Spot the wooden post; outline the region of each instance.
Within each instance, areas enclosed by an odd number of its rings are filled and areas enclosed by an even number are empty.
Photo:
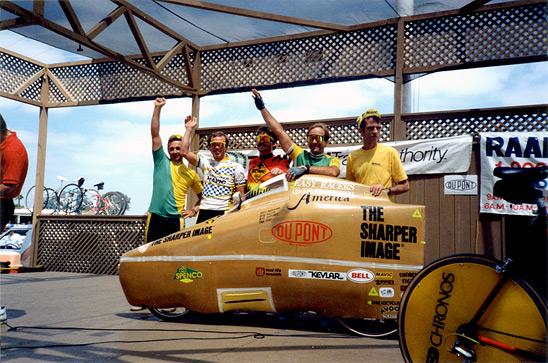
[[[403,108],[403,78],[404,56],[404,43],[405,39],[404,28],[405,22],[401,17],[398,21],[396,55],[395,83],[394,96],[394,118],[391,129],[391,141],[397,141],[406,140],[406,126],[401,117]]]
[[[30,265],[34,267],[37,263],[39,236],[39,227],[37,221],[37,216],[42,214],[43,196],[42,191],[44,187],[45,165],[47,138],[48,116],[48,108],[42,105],[47,104],[49,97],[49,91],[48,78],[46,74],[42,78],[42,83],[40,99],[42,106],[40,107],[37,155],[36,177],[35,184],[35,198],[33,206],[32,221],[32,246],[30,260]]]

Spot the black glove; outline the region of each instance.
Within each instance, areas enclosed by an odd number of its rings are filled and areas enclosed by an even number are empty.
[[[303,167],[292,167],[286,172],[292,175],[296,178],[298,178],[303,175],[307,172],[307,168]]]
[[[261,110],[265,108],[265,104],[262,98],[263,97],[257,96],[255,97],[254,98],[255,104],[258,110]]]

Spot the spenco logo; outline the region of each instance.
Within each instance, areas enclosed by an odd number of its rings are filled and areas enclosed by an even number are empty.
[[[323,242],[331,238],[332,234],[332,230],[327,226],[320,223],[309,221],[289,221],[276,224],[271,231],[274,237],[280,240],[291,243],[305,245]]]
[[[184,283],[188,283],[192,282],[196,279],[199,279],[203,277],[203,273],[199,271],[193,270],[189,268],[182,266],[181,267],[180,266],[175,274],[174,279],[174,280],[178,280]]]

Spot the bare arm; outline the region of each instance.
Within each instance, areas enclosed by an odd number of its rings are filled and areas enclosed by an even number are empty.
[[[375,184],[370,186],[370,190],[371,192],[374,196],[378,196],[383,191],[387,192],[390,195],[396,195],[406,193],[409,189],[409,183],[407,179],[405,180],[400,182],[388,188],[384,188],[384,186],[380,184]]]
[[[185,120],[185,128],[186,130],[182,140],[182,153],[184,158],[188,160],[191,164],[195,166],[197,165],[198,157],[197,155],[189,150],[190,146],[190,135],[197,124],[197,118],[189,115]]]
[[[332,166],[310,166],[310,169],[309,173],[312,174],[317,174],[329,176],[336,177],[340,174],[340,171],[339,167],[335,165],[330,165]]]
[[[202,193],[200,193],[197,195],[198,199],[196,203],[193,208],[190,209],[192,210],[186,210],[182,211],[182,216],[183,214],[184,219],[190,218],[196,216],[199,210],[200,205],[202,196]]]
[[[240,194],[242,202],[245,201],[246,187],[245,183],[244,185],[240,186],[237,186],[236,189],[237,192],[240,192]]]
[[[265,107],[260,110],[263,118],[268,127],[272,130],[278,139],[283,150],[287,153],[287,150],[292,146],[293,142],[289,135],[284,131],[282,126],[271,114]],[[254,99],[262,99],[259,93],[255,88],[252,91]]]
[[[166,103],[165,98],[156,98],[154,105],[154,109],[151,122],[152,149],[155,150],[159,149],[162,145],[162,142],[159,131],[160,129],[160,115],[161,109]]]

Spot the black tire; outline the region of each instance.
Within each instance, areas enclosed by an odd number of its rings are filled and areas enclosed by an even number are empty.
[[[83,192],[81,188],[76,184],[68,184],[63,188],[59,194],[58,199],[60,210],[66,213],[77,213],[82,205],[83,197]]]
[[[118,192],[106,192],[102,198],[105,204],[101,208],[98,214],[103,215],[122,215],[125,211],[125,199],[122,193]]]
[[[339,322],[347,329],[355,334],[366,337],[375,338],[389,337],[393,335],[397,332],[398,324],[396,319],[374,319],[352,318],[339,318]]]
[[[33,211],[35,195],[35,186],[32,186],[28,191],[25,198],[25,207],[32,213]],[[43,200],[42,209],[45,209],[48,205],[48,201],[50,197],[49,189],[44,187],[43,192]]]
[[[158,318],[164,321],[173,322],[177,322],[182,320],[187,317],[190,312],[191,311],[184,307],[179,307],[175,308],[148,308],[151,313]]]

